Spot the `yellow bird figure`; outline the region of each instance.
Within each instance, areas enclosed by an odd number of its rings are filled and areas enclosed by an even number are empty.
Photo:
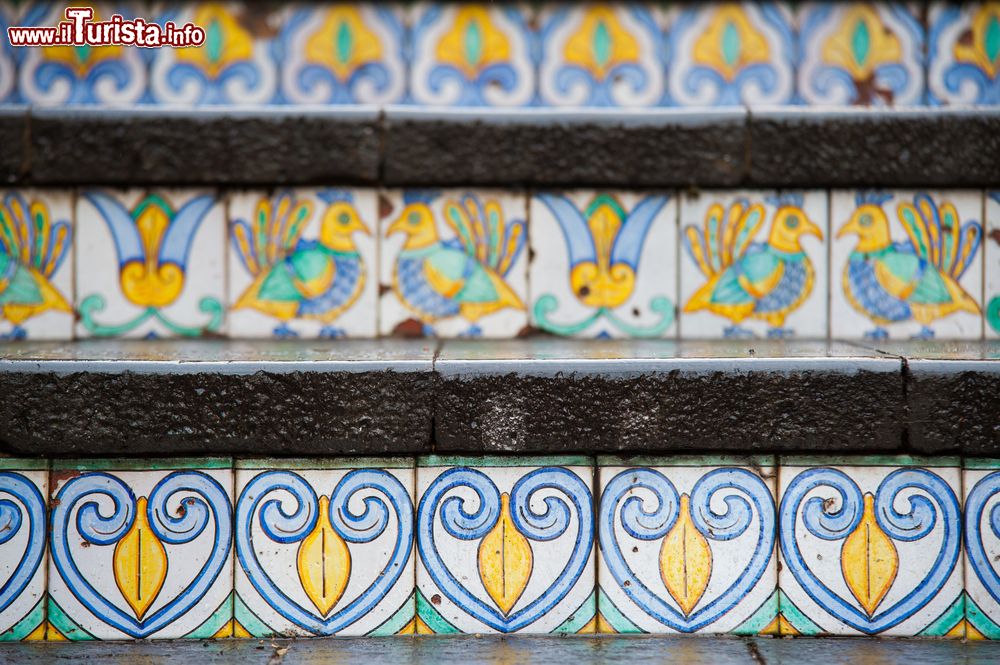
[[[12,193],[6,196],[0,206],[0,314],[0,318],[13,323],[13,329],[2,337],[12,339],[24,338],[28,335],[21,325],[30,318],[51,310],[73,314],[72,307],[50,281],[68,254],[71,243],[71,229],[67,221],[52,223],[46,204],[34,200],[29,206],[20,194]]]
[[[785,337],[793,333],[783,327],[787,316],[799,308],[812,292],[816,272],[801,245],[802,235],[813,235],[823,239],[822,231],[803,212],[801,195],[786,195],[774,201],[778,205],[766,243],[751,242],[763,224],[765,213],[763,205],[740,200],[731,205],[726,215],[722,205],[714,204],[706,213],[703,231],[692,225],[685,229],[684,246],[708,281],[691,296],[684,308],[685,313],[706,310],[729,319],[734,324],[724,330],[725,337],[746,337],[754,334],[738,325],[749,318],[765,321],[770,325],[768,337]]]

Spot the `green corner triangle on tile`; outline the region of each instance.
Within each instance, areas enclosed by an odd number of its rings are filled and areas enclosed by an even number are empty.
[[[991,640],[1000,640],[1000,626],[988,617],[968,595],[965,596],[965,618],[969,625],[986,639]]]
[[[433,634],[461,634],[462,632],[446,620],[433,606],[424,596],[418,589],[416,592],[416,615]]]
[[[47,615],[50,626],[56,629],[62,636],[71,641],[88,641],[95,640],[96,638],[72,620],[56,602],[49,596],[47,608]]]
[[[413,621],[415,614],[415,594],[411,594],[396,612],[382,623],[367,634],[367,636],[380,636],[397,635]]]
[[[236,621],[250,636],[259,638],[276,636],[276,632],[268,626],[247,607],[238,594],[234,593],[233,614]]]
[[[738,626],[730,631],[733,635],[759,635],[772,624],[774,623],[779,614],[779,593],[776,589],[761,605],[752,615]]]
[[[233,599],[236,593],[231,593],[220,605],[209,618],[198,627],[187,634],[184,637],[188,639],[209,639],[217,636],[234,617],[234,606]]]
[[[599,597],[598,610],[605,623],[612,628],[615,633],[620,634],[640,634],[645,632],[624,616],[621,612],[614,604],[604,590],[599,588]]]
[[[825,632],[821,628],[798,609],[783,592],[779,590],[779,612],[784,621],[800,635],[807,636],[814,636],[823,634]]]
[[[0,642],[7,642],[22,641],[29,635],[36,630],[44,623],[45,617],[45,597],[43,596],[28,613],[0,635]]]
[[[579,632],[589,623],[593,621],[596,616],[596,589],[588,597],[572,614],[568,619],[551,631],[554,634],[574,634]]]

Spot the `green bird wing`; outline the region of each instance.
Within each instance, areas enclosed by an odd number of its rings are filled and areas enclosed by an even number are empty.
[[[773,284],[783,267],[781,260],[772,253],[765,249],[758,251],[750,251],[745,254],[735,263],[724,271],[720,277],[712,296],[712,302],[720,304],[743,304],[754,302],[757,298],[745,287],[750,286],[755,292],[767,292],[769,284]]]
[[[42,303],[44,298],[35,275],[28,268],[18,265],[6,286],[0,294],[0,304],[37,304]]]
[[[499,294],[485,268],[462,250],[442,245],[437,248],[426,257],[426,262],[435,274],[436,281],[444,280],[453,285],[461,284],[454,297],[458,302],[492,302],[498,299]]]

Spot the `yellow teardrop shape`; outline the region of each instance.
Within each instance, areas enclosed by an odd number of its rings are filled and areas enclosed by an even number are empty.
[[[509,495],[505,492],[501,497],[501,512],[496,525],[481,541],[478,551],[478,561],[480,576],[486,591],[506,616],[520,597],[526,587],[532,571],[533,555],[529,541],[516,529],[510,516]]]
[[[898,554],[892,541],[879,526],[875,518],[874,497],[870,492],[864,496],[864,512],[861,520],[853,532],[845,539],[841,553],[841,565],[844,578],[851,592],[867,613],[871,617],[893,584],[898,571]]]
[[[137,512],[134,522],[129,530],[116,545],[113,556],[113,570],[116,583],[124,598],[134,612],[137,619],[141,620],[160,592],[166,577],[168,564],[165,548],[153,532],[148,521],[146,497],[139,497],[136,507]]]
[[[690,497],[684,493],[680,500],[680,509],[677,521],[664,538],[660,552],[660,573],[667,590],[686,615],[690,614],[706,590],[712,571],[712,552],[707,540],[695,526],[690,517]]]
[[[299,548],[297,561],[299,576],[304,590],[322,616],[326,616],[336,604],[346,588],[351,573],[351,556],[346,542],[333,528],[329,519],[329,497],[321,496],[319,500],[319,515],[314,529],[302,542]]]

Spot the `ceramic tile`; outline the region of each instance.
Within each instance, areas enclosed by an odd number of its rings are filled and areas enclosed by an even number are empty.
[[[208,638],[232,636],[233,592],[233,475],[231,459],[201,457],[197,459],[87,460],[53,462],[50,481],[51,501],[48,640]]]
[[[595,629],[595,593],[593,489],[593,459],[586,457],[533,458],[529,457],[487,457],[453,458],[435,456],[417,460],[417,547],[420,556],[417,565],[417,633],[593,633]]]
[[[964,465],[964,503],[966,638],[971,639],[1000,639],[1000,536],[1000,523],[997,519],[997,506],[1000,501],[1000,460],[990,459],[974,460],[966,459]]]
[[[399,190],[384,193],[380,198],[381,223],[380,258],[381,288],[379,329],[381,334],[489,337],[514,337],[526,326],[527,262],[526,198],[522,193],[484,190],[469,192],[462,190],[439,191]]]
[[[665,93],[664,70],[664,34],[650,7],[643,3],[610,5],[593,3],[581,4],[558,3],[543,7],[539,18],[542,58],[539,73],[540,98],[543,104],[554,106],[601,106],[646,107],[661,104]]]
[[[778,531],[781,555],[779,569],[781,628],[782,635],[862,635],[964,637],[963,555],[961,545],[961,469],[957,458],[862,457],[840,458],[791,458],[780,459]]]
[[[828,197],[825,191],[788,192],[748,191],[707,191],[684,195],[681,205],[680,334],[684,339],[752,336],[822,338],[827,337],[828,267],[826,240],[829,236]]]
[[[223,331],[224,318],[224,266],[226,236],[224,206],[212,190],[125,191],[82,190],[77,199],[76,285],[79,315],[77,334],[82,337],[114,336],[135,337],[193,336]]]
[[[153,16],[157,23],[172,21],[179,26],[190,22],[205,29],[207,41],[200,47],[155,49],[151,57],[149,91],[151,101],[158,104],[193,105],[248,105],[274,103],[278,94],[279,76],[274,43],[284,16],[279,10],[266,6],[261,7],[232,3],[195,3],[185,4],[163,3],[155,7]]]
[[[982,251],[982,192],[974,190],[914,191],[832,191],[831,196],[831,230],[834,234],[831,251],[831,336],[840,339],[930,338],[947,339],[978,339],[983,336],[981,311],[983,270]]]
[[[27,48],[18,54],[21,59],[18,68],[18,97],[20,101],[39,106],[61,106],[73,104],[126,105],[139,102],[146,89],[148,77],[146,62],[141,49],[118,46],[96,47],[55,46],[43,48]],[[54,3],[33,3],[20,13],[17,25],[32,26],[55,26],[65,19],[66,4]],[[106,20],[116,13],[130,19],[140,15],[144,6],[136,3],[95,3],[86,5],[94,10],[93,21]]]
[[[958,4],[935,2],[930,4],[928,12],[928,96],[931,104],[1000,104],[1000,7],[998,2],[982,2]]]
[[[0,190],[0,306],[0,340],[19,339],[71,339],[73,331],[73,193],[68,190]]]
[[[236,551],[239,563],[236,573],[235,628],[237,636],[388,635],[414,632],[413,492],[414,488],[414,462],[412,458],[358,459],[245,460],[237,462]]]
[[[534,10],[528,4],[502,4],[467,3],[463,4],[419,3],[411,12],[413,48],[412,63],[410,71],[410,95],[417,104],[472,106],[524,106],[533,103],[536,89],[536,76],[533,55],[535,34],[529,26],[533,19]]]
[[[270,194],[258,191],[232,194],[229,203],[230,235],[228,268],[229,312],[228,331],[230,337],[375,337],[377,286],[376,242],[373,233],[377,226],[377,200],[374,190],[297,189],[280,191]]]
[[[667,61],[668,67],[668,92],[670,104],[680,106],[720,106],[791,103],[795,93],[793,16],[789,4],[772,2],[760,3],[743,3],[687,5],[683,10],[668,12],[669,30]]]
[[[984,296],[985,318],[985,333],[988,338],[1000,338],[1000,190],[985,191],[985,200],[986,236],[984,240],[985,249],[984,253],[985,261],[985,292]]]
[[[777,634],[778,612],[775,501],[775,458],[698,458],[678,456],[667,458],[598,458],[601,494],[597,524],[600,549],[598,568],[598,631],[610,633],[690,633]]]
[[[297,4],[286,14],[280,37],[283,53],[280,63],[281,89],[285,103],[310,104],[394,103],[402,101],[406,92],[406,63],[403,58],[405,31],[403,12],[393,4]]]
[[[532,256],[530,269],[531,325],[554,334],[590,337],[673,337],[675,332],[677,281],[676,258],[677,254],[676,203],[668,194],[580,190],[562,193],[552,192],[532,195],[530,233]]]
[[[920,20],[920,8],[917,4],[892,2],[865,2],[835,3],[803,3],[797,14],[800,61],[798,69],[798,92],[801,100],[810,105],[847,105],[902,106],[922,104],[924,95],[924,28]]]
[[[48,482],[48,464],[46,460],[28,459],[0,458],[0,559],[0,641],[43,640],[45,635],[46,543],[46,502]]]
[[[9,39],[0,39],[0,103],[6,103],[14,100],[16,88],[17,68],[15,55],[17,51],[10,44]],[[17,18],[17,6],[8,0],[2,0],[0,4],[0,31],[6,37],[8,27],[20,25],[20,21]]]

